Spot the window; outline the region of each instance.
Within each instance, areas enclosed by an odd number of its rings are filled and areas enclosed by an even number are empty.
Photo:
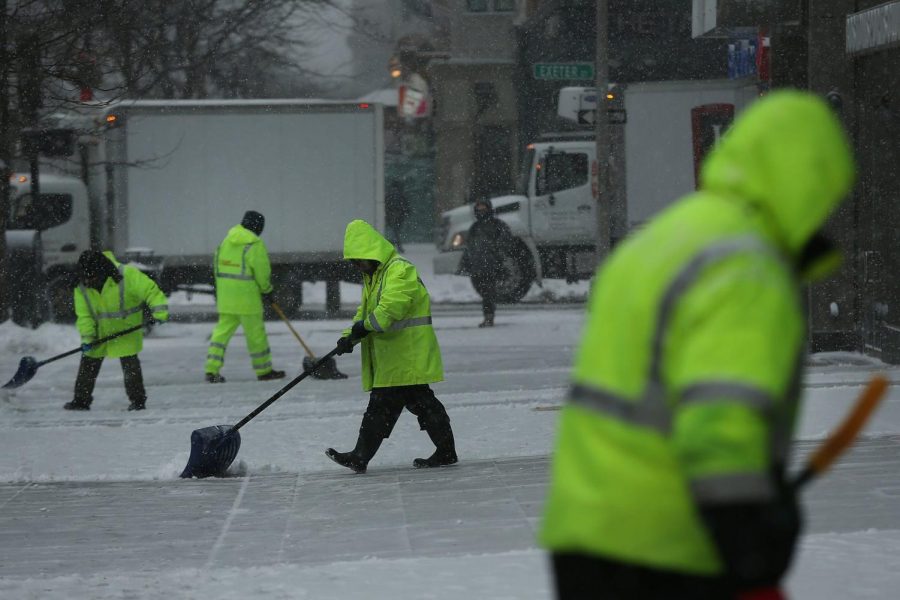
[[[516,6],[516,0],[467,0],[466,4],[468,12],[480,13],[495,12],[511,12],[515,10]]]
[[[551,194],[583,185],[588,182],[588,159],[586,154],[574,154],[559,152],[550,152],[545,155],[539,170],[536,186],[537,195],[544,195]]]
[[[35,205],[32,194],[24,194],[13,201],[11,209],[10,229],[31,229],[44,230],[52,228],[67,222],[72,216],[72,196],[68,194],[40,194],[40,201]]]

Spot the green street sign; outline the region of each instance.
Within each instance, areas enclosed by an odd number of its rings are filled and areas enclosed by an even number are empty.
[[[535,63],[533,66],[533,74],[535,79],[546,80],[593,80],[595,77],[594,67],[593,63],[585,62],[577,63]]]

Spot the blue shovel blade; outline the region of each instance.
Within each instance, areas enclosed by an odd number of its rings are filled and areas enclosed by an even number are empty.
[[[23,385],[33,378],[38,368],[38,364],[35,358],[30,356],[27,356],[21,359],[18,369],[10,381],[3,386],[4,389],[12,389],[17,388]]]
[[[232,425],[219,425],[204,428],[193,431],[191,437],[191,451],[188,462],[180,476],[182,478],[204,478],[212,476],[223,477],[238,453],[241,442],[240,433],[232,430]]]

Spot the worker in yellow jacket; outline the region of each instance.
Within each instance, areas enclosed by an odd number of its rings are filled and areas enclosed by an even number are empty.
[[[790,563],[801,526],[800,508],[785,473],[799,396],[806,327],[801,291],[804,282],[833,268],[840,256],[819,232],[830,214],[849,191],[855,175],[850,148],[840,124],[825,102],[809,93],[780,90],[754,103],[738,118],[704,163],[699,191],[685,197],[621,244],[601,267],[592,290],[582,340],[575,358],[572,386],[559,420],[549,492],[540,533],[542,544],[552,552],[558,598],[631,599],[773,598]]]
[[[428,458],[417,458],[412,462],[416,468],[440,467],[455,464],[457,460],[454,437],[447,412],[428,384],[443,380],[442,358],[432,323],[429,295],[413,264],[398,254],[393,245],[364,220],[354,220],[345,228],[344,255],[363,275],[362,301],[356,313],[352,327],[344,331],[337,344],[339,354],[350,353],[357,344],[361,346],[362,379],[363,389],[370,392],[369,403],[362,420],[356,445],[351,452],[339,452],[329,447],[325,453],[333,461],[358,473],[364,473],[384,439],[388,438],[404,408],[416,415],[421,429],[426,431],[435,446],[435,452]]]
[[[217,309],[219,317],[210,339],[205,366],[205,380],[209,383],[224,383],[225,379],[220,373],[224,362],[227,345],[239,326],[243,328],[251,363],[259,381],[264,381],[285,378],[285,371],[273,370],[271,354],[264,323],[263,304],[273,292],[271,281],[271,268],[267,248],[260,237],[265,225],[265,217],[257,211],[247,211],[240,224],[231,228],[215,253],[214,264]]]
[[[143,381],[141,365],[138,356],[142,348],[143,332],[140,328],[133,332],[94,346],[93,342],[141,324],[145,306],[149,309],[155,322],[164,322],[169,319],[167,299],[155,282],[137,268],[119,263],[111,252],[84,251],[77,264],[78,285],[74,292],[76,323],[82,342],[82,354],[74,390],[74,399],[63,406],[68,410],[89,410],[95,384],[105,357],[119,358],[123,372],[126,393],[130,401],[128,410],[145,410],[147,397]]]

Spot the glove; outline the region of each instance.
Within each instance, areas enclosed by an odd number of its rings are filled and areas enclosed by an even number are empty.
[[[360,340],[367,336],[370,332],[366,329],[363,321],[358,321],[353,324],[351,330],[350,337],[354,340]]]
[[[161,320],[151,317],[146,323],[152,326],[155,326],[163,324],[167,322],[167,320]]]
[[[267,293],[263,293],[261,296],[263,304],[266,305],[271,305],[274,301],[274,290]]]
[[[342,337],[337,341],[337,355],[341,355],[353,352],[354,343],[350,336]]]
[[[84,353],[88,352],[92,348],[92,344],[88,343],[82,343],[81,346],[81,352]]]
[[[802,519],[794,491],[783,484],[777,499],[764,503],[725,504],[700,506],[701,513],[715,543],[725,567],[725,575],[736,590],[746,593],[760,593],[762,588],[777,591],[778,584],[789,568],[797,540],[802,528]]]

